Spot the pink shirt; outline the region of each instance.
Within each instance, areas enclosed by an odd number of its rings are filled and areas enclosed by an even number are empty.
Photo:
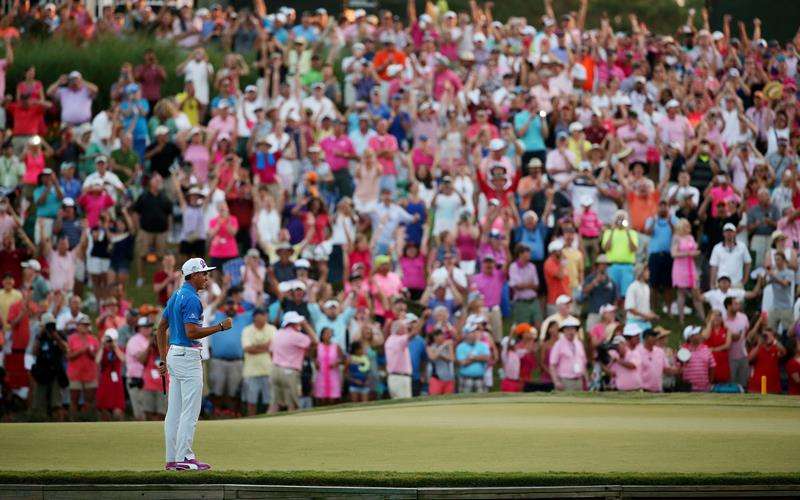
[[[674,141],[680,144],[681,150],[685,150],[685,145],[686,139],[694,136],[693,129],[685,116],[681,115],[677,115],[672,119],[665,115],[658,124],[661,134],[661,142],[668,144]]]
[[[403,284],[400,278],[396,273],[389,272],[384,275],[377,273],[373,275],[372,280],[374,284],[372,291],[373,295],[379,292],[388,299],[390,299],[401,292],[403,288]],[[382,317],[385,313],[382,302],[379,300],[374,300],[375,314]]]
[[[617,130],[617,137],[632,149],[631,160],[629,161],[635,161],[646,162],[646,155],[648,147],[648,141],[640,142],[637,138],[637,134],[642,134],[647,137],[647,130],[643,124],[637,123],[635,127],[625,124]]]
[[[554,368],[558,377],[564,379],[576,379],[581,377],[585,373],[587,359],[584,348],[576,336],[571,343],[564,335],[560,335],[550,352],[549,359],[550,366]]]
[[[52,251],[48,257],[48,262],[50,273],[50,285],[53,290],[60,290],[68,292],[72,291],[74,285],[76,268],[75,255],[76,248],[71,251],[67,251],[63,256],[56,251]]]
[[[220,115],[216,116],[209,121],[207,128],[208,133],[211,134],[218,131],[217,137],[222,134],[226,134],[231,137],[233,137],[237,129],[237,123],[236,118],[233,114],[229,114],[225,119]]]
[[[392,334],[385,342],[384,346],[386,361],[387,372],[390,374],[406,374],[410,375],[412,372],[412,367],[409,352],[407,348],[409,337],[405,334]]]
[[[712,217],[717,217],[718,203],[727,201],[731,199],[739,199],[733,188],[729,184],[725,187],[719,186],[712,187],[710,191],[710,195],[712,199],[711,208]]]
[[[90,193],[88,192],[83,194],[78,198],[77,202],[83,209],[86,214],[86,216],[89,227],[94,228],[99,225],[99,217],[102,212],[115,205],[113,198],[105,191],[102,191],[97,194]]]
[[[643,343],[640,343],[635,350],[638,355],[640,360],[639,373],[641,380],[641,388],[649,392],[662,392],[663,388],[663,372],[664,368],[667,364],[666,355],[663,350],[657,346],[653,346],[652,350],[647,350]]]
[[[493,274],[487,275],[483,272],[478,273],[472,277],[472,281],[473,287],[483,295],[485,305],[489,308],[499,305],[501,300],[502,290],[505,280],[504,272],[496,269]]]
[[[640,374],[640,362],[639,355],[633,350],[628,349],[624,357],[624,361],[635,364],[635,368],[627,368],[618,363],[612,363],[610,370],[614,378],[615,384],[618,390],[623,391],[640,390],[642,385]],[[611,351],[610,354],[612,358],[616,360],[620,359],[619,354],[615,351]]]
[[[270,348],[273,364],[279,367],[299,370],[302,368],[302,364],[305,353],[311,342],[311,338],[304,333],[290,328],[282,328],[276,332],[270,344]]]
[[[375,136],[369,139],[368,144],[369,147],[377,152],[384,151],[397,152],[399,149],[397,139],[392,135],[388,133],[382,136]],[[394,159],[394,154],[389,158],[383,158],[378,156],[377,160],[383,167],[383,175],[396,175],[397,171]]]
[[[320,142],[320,147],[325,154],[325,158],[333,172],[348,168],[349,160],[339,155],[341,154],[348,155],[355,155],[356,152],[352,142],[348,136],[344,134],[337,138],[332,135],[325,138]]]
[[[209,255],[213,257],[221,258],[238,257],[238,249],[235,236],[239,226],[238,221],[235,217],[229,216],[227,222],[212,239],[209,250]],[[210,221],[210,229],[216,228],[221,222],[220,217],[216,217]]]
[[[684,347],[691,351],[692,355],[689,361],[684,364],[683,375],[683,379],[692,385],[692,391],[697,392],[706,392],[710,390],[711,386],[709,375],[709,368],[717,366],[710,349],[704,343],[695,348],[690,344],[685,344]]]
[[[403,275],[402,282],[405,287],[411,289],[424,289],[426,286],[426,281],[425,268],[426,260],[422,254],[419,254],[415,257],[400,257],[398,262],[402,270]]]
[[[732,335],[739,334],[741,335],[738,340],[733,340],[729,352],[729,358],[733,361],[747,357],[746,340],[746,336],[750,325],[747,317],[743,312],[738,312],[732,319],[727,312],[723,314],[723,322],[726,328]]]
[[[594,238],[599,237],[602,227],[602,223],[594,210],[590,209],[587,209],[582,212],[576,214],[575,218],[578,226],[578,231],[581,236],[587,238]]]
[[[144,364],[139,361],[138,356],[139,356],[148,349],[150,341],[143,335],[137,333],[127,342],[125,350],[125,362],[127,377],[142,378],[144,373]]]
[[[67,366],[67,376],[70,381],[89,382],[97,381],[98,369],[94,357],[99,347],[99,341],[96,336],[89,334],[85,336],[77,333],[70,335],[67,341],[69,350],[74,351],[81,350],[89,346],[89,351],[84,353],[73,359],[68,361]]]
[[[201,144],[189,144],[186,149],[183,155],[183,160],[192,164],[192,173],[197,176],[198,180],[204,183],[207,179],[208,175],[210,159],[210,154],[207,147]]]

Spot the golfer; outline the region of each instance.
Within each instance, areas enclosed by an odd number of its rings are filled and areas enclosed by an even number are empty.
[[[232,318],[227,318],[218,324],[202,327],[202,306],[197,292],[205,289],[208,283],[208,272],[216,268],[207,266],[202,258],[192,258],[185,262],[182,267],[185,283],[169,298],[157,330],[157,339],[160,358],[167,361],[160,363],[159,369],[162,376],[169,372],[171,379],[168,398],[168,408],[165,421],[166,470],[206,470],[212,467],[208,464],[198,461],[192,449],[193,438],[201,407],[203,379],[199,339],[232,328]]]

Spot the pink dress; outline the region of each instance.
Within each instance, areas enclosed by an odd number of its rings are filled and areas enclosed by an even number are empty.
[[[317,347],[317,355],[318,369],[314,383],[314,397],[320,399],[337,399],[341,397],[341,379],[338,362],[339,362],[339,351],[336,343],[327,344],[319,343]]]
[[[674,287],[684,289],[697,287],[697,273],[694,260],[694,257],[674,257],[672,271],[672,282]],[[692,236],[683,236],[678,243],[678,250],[681,252],[691,252],[696,251],[698,247]]]

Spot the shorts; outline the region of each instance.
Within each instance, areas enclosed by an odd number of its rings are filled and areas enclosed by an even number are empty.
[[[138,258],[142,258],[153,250],[158,255],[164,255],[166,248],[167,231],[160,233],[152,233],[140,229],[137,233],[135,243],[135,252]]]
[[[254,377],[247,377],[243,378],[242,391],[242,401],[248,404],[258,404],[260,398],[264,404],[268,404],[270,401],[270,381],[268,376],[256,376]]]
[[[301,394],[301,384],[300,371],[294,369],[281,367],[274,364],[270,377],[271,404],[282,406],[287,406],[299,407],[299,401]]]
[[[235,397],[239,391],[242,382],[243,360],[227,360],[216,358],[210,358],[209,371],[210,393],[216,396],[224,396]]]
[[[69,380],[69,389],[73,391],[88,390],[96,390],[98,386],[98,380],[90,381],[79,381]]]
[[[517,324],[522,323],[528,323],[532,325],[539,324],[543,321],[542,312],[538,298],[534,298],[532,299],[512,301],[512,321]]]
[[[56,381],[49,384],[39,384],[38,382],[34,388],[33,397],[33,408],[37,410],[44,411],[55,408],[60,408],[63,404],[63,398],[62,389]]]
[[[367,386],[363,386],[349,385],[348,389],[349,393],[354,394],[369,394],[371,389]]]
[[[110,268],[110,259],[106,258],[101,258],[89,256],[87,259],[87,272],[91,275],[99,275],[107,273]]]
[[[140,388],[136,387],[132,387],[130,384],[130,378],[128,381],[128,392],[131,404],[131,409],[135,419],[144,419],[145,416],[144,411],[144,407],[143,396],[144,390]]]
[[[126,260],[120,260],[112,259],[110,264],[110,268],[114,273],[121,274],[129,274],[130,270],[130,262]]]
[[[486,392],[486,385],[483,377],[459,377],[459,393],[481,393]]]
[[[670,252],[659,252],[650,254],[648,260],[648,266],[650,274],[649,283],[652,288],[661,289],[672,288],[672,258]]]
[[[141,404],[142,411],[146,413],[152,413],[166,415],[167,407],[167,396],[160,391],[156,391],[142,390],[139,395],[139,400]]]
[[[455,381],[451,379],[452,380],[441,380],[435,377],[431,377],[428,382],[428,389],[429,395],[435,395],[450,394],[454,393],[455,387]]]
[[[181,241],[179,245],[179,254],[186,255],[196,257],[201,257],[205,256],[206,248],[206,242],[205,238],[200,240],[188,241]]]

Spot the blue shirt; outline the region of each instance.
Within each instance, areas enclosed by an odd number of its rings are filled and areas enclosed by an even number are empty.
[[[525,134],[520,137],[526,152],[545,150],[544,140],[542,136],[542,121],[540,116],[536,116],[532,121]],[[517,133],[527,124],[530,117],[530,111],[524,110],[514,115],[514,128]]]
[[[488,356],[490,353],[489,347],[483,342],[476,341],[473,345],[466,342],[462,342],[457,346],[456,353],[456,358],[459,362],[472,356]],[[485,362],[476,361],[467,365],[459,366],[459,375],[466,377],[483,377],[485,372],[487,363]]]
[[[319,335],[325,327],[332,329],[332,342],[336,343],[344,352],[348,352],[347,339],[346,335],[348,326],[350,321],[355,314],[356,310],[352,307],[347,308],[332,320],[323,312],[318,304],[314,303],[309,303],[308,308],[309,312],[314,329]]]
[[[656,216],[648,218],[644,228],[648,230],[652,229],[652,233],[648,248],[649,254],[670,252],[672,236],[672,227],[678,222],[678,218],[674,215],[670,216],[672,226],[668,223],[668,219]]]
[[[132,135],[134,139],[146,139],[148,136],[148,130],[146,118],[149,112],[149,102],[144,99],[140,99],[135,102],[127,100],[120,103],[120,111],[122,115],[122,122],[124,130],[129,130],[133,121],[135,120]]]
[[[202,326],[203,308],[196,290],[191,284],[185,282],[169,299],[162,315],[162,319],[167,321],[169,326],[169,344],[187,347],[198,347],[201,343],[189,339],[186,333],[185,324],[189,323]]]
[[[531,251],[531,260],[537,262],[545,260],[545,243],[547,227],[544,222],[539,221],[534,229],[529,229],[523,225],[517,229],[516,238],[516,242],[527,246]]]
[[[209,338],[209,345],[211,352],[211,357],[219,359],[239,359],[243,358],[243,350],[241,342],[242,332],[246,326],[252,324],[252,310],[233,316],[233,324],[231,329],[221,332],[215,334]],[[226,314],[218,311],[214,318],[214,323],[218,323],[227,318]]]
[[[425,342],[421,336],[415,335],[408,343],[408,348],[412,366],[412,380],[419,381],[420,379],[420,369],[423,361],[427,360],[426,346]]]
[[[68,197],[73,198],[73,201],[76,201],[80,195],[82,191],[82,184],[77,178],[73,178],[68,180],[61,178],[59,182],[60,182],[62,192],[64,197]]]
[[[36,213],[37,217],[56,218],[61,205],[61,201],[57,196],[55,187],[48,187],[42,185],[35,188],[33,192],[33,198],[36,205]],[[43,203],[38,202],[39,197],[42,195],[45,189],[50,189]]]

